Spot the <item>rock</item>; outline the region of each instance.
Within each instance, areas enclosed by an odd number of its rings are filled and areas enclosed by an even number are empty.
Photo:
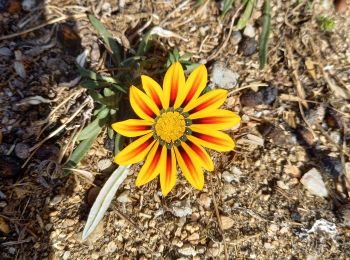
[[[101,188],[96,186],[91,188],[90,188],[88,192],[87,198],[87,202],[90,207],[92,206],[96,199],[101,189]]]
[[[32,10],[36,5],[36,0],[23,0],[22,3],[22,9],[28,12]]]
[[[233,44],[237,45],[242,39],[242,35],[240,31],[234,31],[232,34],[232,40]]]
[[[236,177],[231,173],[227,171],[224,171],[222,174],[222,178],[228,183],[230,183],[236,179]]]
[[[243,37],[243,39],[240,43],[239,47],[239,51],[245,56],[249,56],[253,55],[256,51],[257,47],[257,43],[255,39],[253,38],[247,37]]]
[[[62,257],[63,260],[67,260],[70,259],[70,255],[71,255],[70,251],[65,251]]]
[[[277,182],[277,186],[282,189],[284,190],[288,190],[289,188],[289,186],[282,181],[280,180],[278,181]]]
[[[228,217],[224,216],[220,216],[221,221],[222,225],[222,229],[225,230],[230,229],[234,224],[234,220]]]
[[[11,156],[4,155],[0,155],[0,178],[14,178],[18,176],[20,174],[21,170],[21,166],[17,159],[15,157]]]
[[[243,93],[240,97],[240,101],[241,105],[245,106],[252,107],[263,104],[267,105],[271,105],[276,99],[278,94],[278,90],[276,87],[270,86],[268,87],[262,88],[257,92],[253,91],[253,90]]]
[[[330,134],[330,138],[331,138],[333,142],[339,145],[341,142],[341,136],[339,132],[337,131],[332,131]]]
[[[200,238],[200,237],[199,233],[194,233],[190,235],[187,239],[189,242],[195,244],[193,243],[197,243]]]
[[[284,173],[289,175],[290,177],[295,178],[300,178],[301,174],[301,173],[298,167],[296,166],[287,164],[287,165],[284,166]]]
[[[38,159],[43,161],[44,160],[55,160],[57,157],[60,151],[60,149],[57,145],[53,144],[45,144],[41,146],[35,154],[34,156]]]
[[[325,118],[326,111],[325,107],[321,105],[322,106],[317,106],[316,108],[310,109],[305,112],[305,115],[308,122],[309,123],[312,125],[314,124],[323,122],[324,116]]]
[[[0,217],[0,232],[1,232],[6,235],[10,233],[10,228],[8,224],[7,223],[4,218]]]
[[[314,195],[322,197],[326,197],[328,196],[328,192],[324,183],[321,175],[317,169],[313,168],[311,170],[304,174],[300,181],[309,192]]]
[[[97,166],[100,172],[106,172],[104,173],[110,172],[110,173],[114,170],[115,166],[112,161],[113,160],[107,159],[103,159],[98,162]]]
[[[248,37],[253,38],[255,37],[255,27],[254,29],[253,25],[249,24],[247,24],[243,32],[243,35]]]
[[[347,0],[335,0],[334,3],[336,12],[339,13],[345,13],[347,9]]]
[[[229,89],[233,88],[237,86],[237,82],[239,78],[239,74],[236,73],[229,69],[221,62],[215,62],[212,68],[211,77],[210,77],[213,84],[220,88]]]
[[[215,258],[221,255],[221,254],[223,250],[223,245],[222,245],[219,243],[212,243],[209,248],[207,253],[209,257],[211,257]]]
[[[107,249],[109,253],[113,253],[117,250],[117,246],[115,242],[113,241],[109,242],[107,245]]]
[[[29,148],[30,150],[30,148],[28,144],[24,143],[19,143],[17,144],[16,144],[15,148],[15,152],[16,156],[22,159],[27,159],[30,154]]]
[[[198,203],[203,206],[203,207],[207,209],[210,208],[212,200],[206,193],[202,193],[199,198]]]
[[[0,55],[3,56],[11,56],[12,54],[12,52],[9,48],[5,47],[1,47],[0,50]]]
[[[192,214],[192,210],[189,204],[190,203],[185,200],[181,201],[176,201],[172,203],[170,207],[173,215],[177,217],[184,217],[188,216]]]
[[[63,197],[62,195],[57,195],[50,201],[50,205],[53,206],[54,206],[61,202],[61,201]]]
[[[185,244],[184,246],[179,249],[178,250],[179,253],[185,256],[196,256],[197,254],[197,253],[194,247],[188,244]]]
[[[127,191],[123,191],[117,198],[117,202],[118,201],[121,203],[127,203],[131,201],[129,195],[129,191],[125,190]]]
[[[224,185],[223,188],[223,198],[225,199],[229,197],[231,197],[236,194],[236,190],[232,184],[228,184],[228,183]]]

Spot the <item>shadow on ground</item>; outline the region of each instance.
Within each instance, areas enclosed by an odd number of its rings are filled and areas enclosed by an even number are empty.
[[[49,241],[53,226],[50,220],[57,212],[54,207],[65,197],[70,196],[75,186],[74,178],[64,176],[60,165],[67,159],[61,156],[65,144],[58,140],[65,134],[65,129],[42,144],[37,145],[62,124],[60,120],[52,120],[52,102],[57,99],[64,84],[71,82],[79,76],[75,64],[75,58],[81,51],[81,40],[76,31],[76,21],[71,18],[66,19],[61,23],[48,24],[51,18],[46,13],[48,9],[44,1],[0,0],[0,7],[0,124],[0,259],[43,259],[52,256],[51,248],[56,246]],[[40,25],[40,29],[24,33],[18,33]],[[17,36],[6,37],[17,33]]]

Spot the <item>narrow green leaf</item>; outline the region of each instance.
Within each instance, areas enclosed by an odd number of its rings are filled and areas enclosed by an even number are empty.
[[[263,21],[263,25],[260,39],[259,56],[259,64],[260,62],[259,69],[261,70],[263,69],[266,63],[267,59],[267,52],[269,36],[271,28],[271,11],[270,0],[265,0],[264,4]]]
[[[116,155],[117,154],[121,151],[123,147],[123,143],[125,139],[126,138],[118,133],[116,133],[115,138],[114,154]]]
[[[128,174],[130,165],[126,166],[119,166],[112,174],[102,188],[97,197],[89,213],[88,218],[83,231],[82,235],[82,239],[85,240],[94,230],[102,219],[113,199],[120,185],[126,178]]]
[[[246,26],[250,19],[253,11],[253,9],[255,5],[255,0],[247,0],[245,4],[245,9],[237,24],[237,29],[240,30]]]
[[[116,65],[119,65],[121,61],[121,54],[119,46],[115,40],[114,41],[112,37],[110,34],[104,26],[95,16],[91,15],[89,15],[89,19],[91,23],[103,39],[103,40],[106,45],[112,52],[112,57],[113,59],[116,63]]]
[[[221,1],[223,2],[223,7],[221,15],[221,17],[224,17],[227,13],[228,11],[232,9],[233,5],[233,4],[235,0],[225,0]]]
[[[84,140],[78,145],[69,158],[66,164],[65,163],[66,168],[71,168],[76,167],[78,163],[82,160],[91,147],[95,141],[99,133],[95,135],[88,139]]]
[[[107,82],[97,81],[87,79],[82,81],[78,84],[81,86],[88,89],[99,89],[111,86],[112,83]]]
[[[112,77],[107,76],[103,76],[96,73],[90,70],[84,68],[79,65],[77,65],[80,75],[84,77],[89,78],[95,81],[104,81],[110,83],[118,83],[117,80]]]
[[[77,140],[81,141],[82,140],[88,139],[96,135],[101,131],[102,127],[106,124],[107,118],[109,114],[109,108],[106,108],[103,110],[98,114],[97,115],[95,119],[83,129],[78,136]]]
[[[144,56],[150,48],[151,47],[152,31],[153,28],[151,28],[143,37],[138,47],[138,49],[136,53],[136,56]]]

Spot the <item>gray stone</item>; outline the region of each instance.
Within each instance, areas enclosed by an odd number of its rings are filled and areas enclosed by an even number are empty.
[[[211,75],[211,80],[214,86],[219,87],[217,88],[231,89],[237,86],[237,82],[239,78],[239,74],[234,72],[226,67],[222,62],[215,62],[212,68]]]
[[[328,191],[326,188],[325,183],[324,183],[321,175],[317,169],[313,168],[311,170],[304,174],[300,181],[309,192],[314,195],[321,197],[327,197],[328,195]]]

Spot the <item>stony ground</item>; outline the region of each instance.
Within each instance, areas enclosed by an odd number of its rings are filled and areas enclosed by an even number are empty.
[[[272,29],[268,54],[268,63],[264,70],[259,70],[258,48],[262,21],[262,1],[258,0],[250,22],[245,29],[238,31],[231,21],[241,14],[238,5],[221,18],[219,2],[205,1],[199,4],[195,1],[83,1],[67,0],[37,1],[0,1],[0,259],[271,259],[350,259],[350,131],[350,36],[350,10],[336,12],[332,4],[327,7],[318,1],[272,1]],[[133,166],[128,178],[121,186],[107,214],[88,240],[82,241],[81,236],[89,210],[98,192],[115,166],[111,165],[113,155],[107,133],[103,132],[78,168],[85,171],[65,174],[62,167],[74,147],[74,137],[81,126],[90,120],[94,104],[85,91],[79,85],[80,77],[75,64],[76,57],[84,50],[88,51],[89,66],[94,70],[109,73],[104,64],[106,52],[86,16],[85,12],[92,13],[102,21],[125,50],[133,49],[150,26],[157,25],[173,33],[171,37],[154,37],[154,47],[148,57],[164,65],[169,52],[175,47],[182,53],[192,53],[191,61],[206,63],[210,76],[210,88],[222,87],[229,89],[229,97],[224,106],[240,114],[242,122],[239,128],[230,130],[229,134],[238,141],[234,151],[222,154],[211,152],[215,162],[215,172],[206,174],[206,185],[203,191],[195,191],[181,176],[176,187],[166,198],[162,197],[157,180],[139,189],[133,184],[140,165]],[[321,16],[333,17],[336,26],[332,32],[323,32],[318,21]],[[63,131],[54,131],[63,125]]]

